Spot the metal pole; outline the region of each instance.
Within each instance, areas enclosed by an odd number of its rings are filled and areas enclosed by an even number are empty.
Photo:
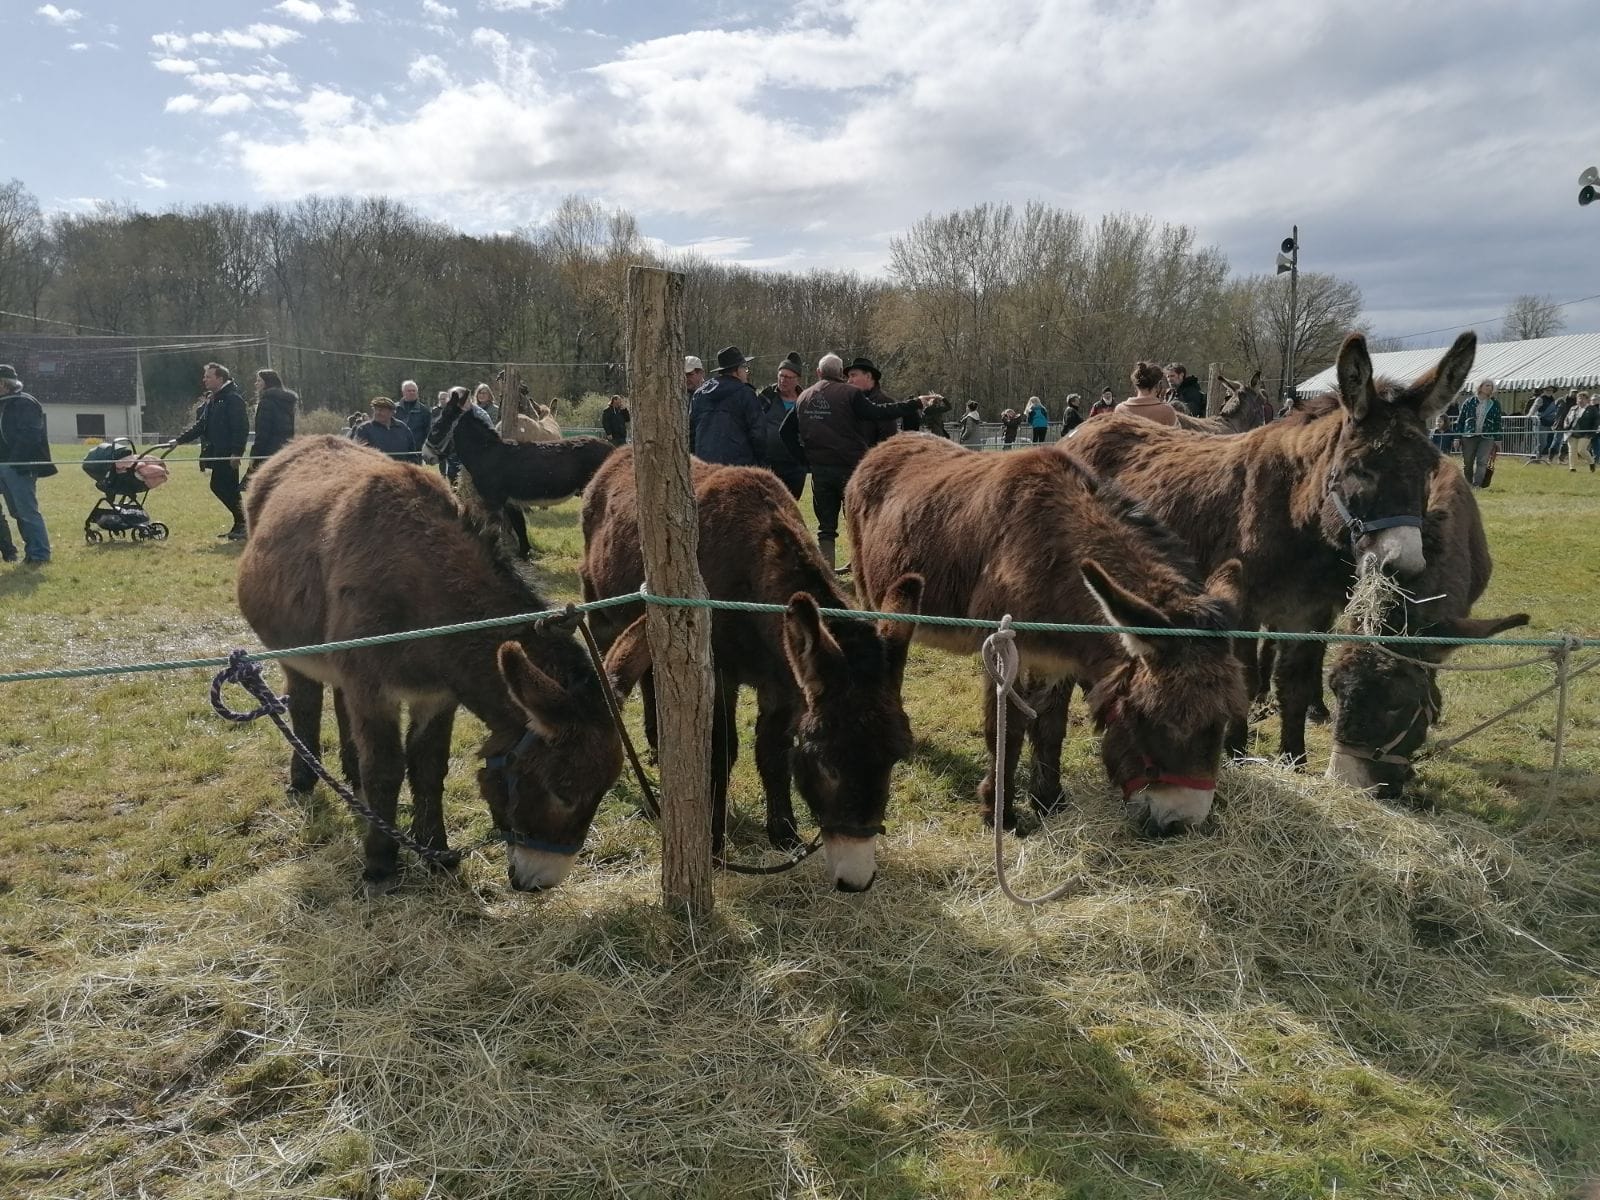
[[[1298,225],[1291,227],[1294,247],[1291,253],[1291,286],[1289,324],[1286,353],[1286,376],[1280,398],[1294,385],[1297,325],[1297,290],[1298,268]]]

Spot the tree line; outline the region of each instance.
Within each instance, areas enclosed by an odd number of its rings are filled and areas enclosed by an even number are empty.
[[[0,186],[0,308],[26,317],[0,316],[0,329],[48,331],[36,317],[129,335],[204,334],[268,339],[275,365],[310,406],[345,410],[414,377],[425,389],[490,377],[496,363],[547,364],[522,371],[537,396],[623,391],[625,272],[635,262],[686,270],[686,344],[704,359],[731,342],[758,357],[757,377],[793,349],[810,361],[826,350],[874,358],[897,396],[937,390],[958,401],[976,400],[987,417],[1037,394],[1057,413],[1067,392],[1126,391],[1128,370],[1137,359],[1180,360],[1203,379],[1209,361],[1238,376],[1260,368],[1275,394],[1292,333],[1300,378],[1330,362],[1344,333],[1361,325],[1362,297],[1355,283],[1320,273],[1302,272],[1292,313],[1286,277],[1234,274],[1220,250],[1198,244],[1194,229],[1126,212],[1093,219],[1045,204],[987,205],[925,217],[891,242],[888,269],[877,278],[844,271],[782,272],[659,253],[627,211],[570,196],[542,223],[511,234],[468,235],[389,198],[311,197],[286,205],[203,204],[149,211],[121,203],[48,216],[20,180]],[[203,351],[145,355],[147,403],[188,405]],[[265,365],[265,345],[234,353],[236,372]]]

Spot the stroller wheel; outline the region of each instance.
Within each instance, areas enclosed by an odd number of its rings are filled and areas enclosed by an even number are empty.
[[[168,535],[168,528],[164,523],[158,522],[152,522],[148,528],[146,536],[154,540],[165,540]]]
[[[104,540],[101,532],[96,529],[85,529],[85,539],[88,544],[98,544]]]

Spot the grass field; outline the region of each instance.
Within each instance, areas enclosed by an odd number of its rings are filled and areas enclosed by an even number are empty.
[[[1049,909],[1020,912],[997,894],[972,795],[983,765],[976,664],[916,650],[906,687],[919,752],[900,769],[877,887],[860,897],[830,893],[813,866],[775,879],[721,878],[715,918],[690,928],[658,907],[655,841],[625,781],[604,808],[569,884],[538,898],[509,893],[498,854],[468,860],[457,883],[413,875],[384,900],[358,899],[356,838],[345,814],[284,798],[285,750],[269,726],[228,727],[210,714],[202,673],[8,685],[0,689],[0,1182],[3,1197],[735,1197],[1542,1197],[1579,1194],[1600,1168],[1600,677],[1574,686],[1566,769],[1545,812],[1554,706],[1543,702],[1422,768],[1427,811],[1403,810],[1269,766],[1229,769],[1214,822],[1203,834],[1156,844],[1133,837],[1079,727],[1064,765],[1073,805],[1010,854],[1027,891],[1081,873],[1082,889]],[[75,466],[40,486],[57,560],[42,572],[0,571],[0,669],[212,654],[252,640],[235,611],[226,521],[191,463],[175,461],[174,482],[151,496],[151,511],[174,531],[166,544],[85,547],[79,529],[94,492]],[[1598,632],[1600,479],[1507,462],[1483,502],[1498,572],[1479,613],[1531,611],[1534,631]],[[1445,677],[1447,734],[1548,682],[1549,667]],[[573,504],[530,519],[552,596],[573,597],[581,545]],[[469,769],[478,729],[463,719],[446,806],[456,841],[487,831]],[[747,756],[739,765],[737,842],[756,853],[759,795]]]

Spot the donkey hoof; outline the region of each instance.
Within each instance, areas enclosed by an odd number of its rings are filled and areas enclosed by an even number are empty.
[[[1318,701],[1308,707],[1306,715],[1309,721],[1318,725],[1326,725],[1330,719],[1330,711],[1324,702]]]
[[[1009,832],[1015,832],[1018,827],[1017,813],[1012,807],[1007,807],[1002,814],[1003,828]],[[986,807],[982,813],[984,828],[993,830],[994,824],[994,813],[992,807]]]
[[[368,867],[363,873],[362,896],[368,900],[380,898],[394,891],[401,884],[401,877],[398,870],[391,868],[380,872]]]
[[[792,820],[781,820],[767,823],[767,834],[770,845],[777,850],[786,852],[797,849],[803,844]]]
[[[1053,790],[1042,792],[1030,792],[1030,801],[1035,812],[1039,817],[1043,818],[1053,815],[1066,805],[1067,797],[1063,790],[1057,785]]]

